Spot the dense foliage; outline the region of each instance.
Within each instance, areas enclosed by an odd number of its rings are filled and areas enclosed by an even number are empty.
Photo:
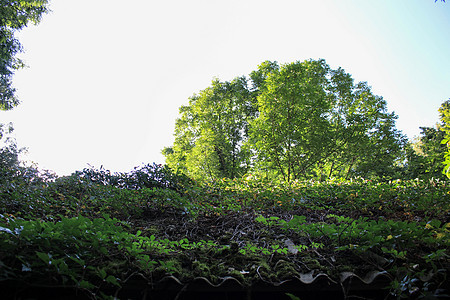
[[[22,68],[24,64],[16,55],[22,51],[21,43],[14,36],[15,32],[25,27],[30,23],[38,23],[41,19],[42,15],[48,12],[48,0],[22,0],[18,1],[4,0],[0,0],[0,110],[9,110],[16,106],[19,102],[15,94],[15,90],[12,84],[12,76],[15,70]]]
[[[0,277],[1,297],[19,299],[46,299],[45,290],[70,292],[63,295],[92,299],[146,298],[149,288],[155,297],[153,288],[171,278],[184,285],[172,298],[181,299],[192,282],[199,278],[213,287],[231,279],[249,291],[245,299],[251,298],[251,287],[262,282],[276,287],[295,278],[327,278],[327,284],[337,286],[343,299],[361,298],[361,291],[353,289],[352,278],[370,278],[369,285],[382,275],[388,280],[381,293],[388,298],[439,299],[449,292],[449,278],[450,188],[447,181],[439,180],[445,155],[445,174],[450,177],[450,154],[446,148],[450,140],[450,99],[440,108],[441,122],[437,128],[422,128],[422,135],[410,144],[395,127],[395,114],[387,111],[385,100],[373,94],[367,83],[357,83],[342,69],[333,70],[321,59],[281,65],[267,60],[247,77],[239,77],[229,82],[213,81],[212,85],[190,99],[189,104],[180,108],[181,115],[176,124],[174,145],[163,150],[169,166],[153,164],[141,166],[128,173],[112,173],[108,170],[90,168],[62,177],[21,165],[19,158],[20,150],[11,136],[13,126],[0,124]],[[8,110],[19,104],[12,83],[13,72],[24,65],[17,55],[22,49],[14,34],[30,23],[37,23],[48,10],[48,0],[0,1],[0,110]],[[298,297],[292,292],[284,295],[294,300]]]
[[[311,178],[325,178],[362,176],[366,178],[393,178],[398,174],[406,139],[395,127],[395,115],[387,111],[385,100],[373,94],[366,83],[354,83],[350,75],[342,69],[333,70],[322,60],[309,60],[282,65],[267,61],[263,63],[248,77],[239,77],[230,82],[213,81],[212,86],[191,97],[188,105],[180,108],[181,117],[176,121],[174,146],[163,149],[169,167],[197,179],[238,178],[249,172],[263,174],[268,178],[286,181]]]
[[[247,78],[235,78],[232,82],[225,82],[213,81],[212,86],[204,90],[190,99],[190,105],[181,107],[180,111],[182,115],[176,122],[176,141],[173,147],[167,148],[163,151],[169,166],[175,170],[195,178],[220,178],[225,177],[232,178],[241,176],[248,171],[251,154],[250,149],[245,148],[243,144],[248,138],[249,130],[249,121],[255,117],[256,111],[254,102],[255,98],[254,93],[250,91],[247,85]]]
[[[443,141],[442,139],[442,144],[446,144],[447,146],[447,150],[445,154],[444,166],[444,173],[449,179],[450,177],[450,99],[449,99],[442,104],[439,110],[441,122],[441,130],[445,132],[445,137]]]
[[[238,180],[223,179],[200,185],[159,165],[146,165],[126,174],[112,174],[106,170],[89,169],[61,178],[42,177],[35,172],[32,179],[19,171],[13,181],[3,176],[0,188],[0,284],[4,293],[24,297],[37,288],[63,287],[82,297],[97,298],[128,297],[127,291],[136,286],[144,288],[172,275],[186,284],[199,276],[216,285],[226,278],[234,278],[247,287],[259,282],[275,284],[305,274],[326,276],[337,283],[346,271],[363,277],[370,272],[377,272],[389,279],[385,292],[390,298],[436,296],[447,287],[449,260],[449,208],[450,187],[444,182],[433,180],[396,181],[379,183],[366,180],[294,181],[289,184],[279,184],[250,176]],[[357,293],[344,281],[342,295],[347,296]]]
[[[446,177],[443,173],[444,163],[443,165],[446,149],[446,145],[441,142],[445,139],[445,133],[440,128],[426,127],[422,127],[420,136],[406,146],[406,161],[404,173],[404,177],[409,178],[428,178],[426,179],[437,178],[443,179]]]

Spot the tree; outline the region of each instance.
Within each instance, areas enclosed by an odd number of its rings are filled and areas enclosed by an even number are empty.
[[[395,127],[395,121],[398,117],[393,113],[388,113],[384,111],[379,113],[375,126],[367,130],[366,135],[369,140],[365,147],[361,147],[363,151],[359,152],[358,162],[352,171],[353,175],[369,178],[382,179],[389,180],[400,177],[402,167],[401,167],[404,156],[403,150],[407,141],[406,137],[399,131]]]
[[[11,136],[14,129],[11,123],[7,125],[0,124],[0,143],[3,145],[0,149],[0,169],[11,169],[15,167],[19,166],[19,154],[25,149],[19,149],[15,141]]]
[[[284,65],[278,69],[274,69],[267,77],[265,83],[266,87],[258,97],[259,116],[251,123],[252,129],[251,143],[257,152],[256,161],[260,169],[268,168],[273,169],[286,181],[299,178],[304,175],[310,167],[314,165],[316,161],[322,159],[323,149],[328,147],[329,123],[325,116],[329,112],[331,104],[323,88],[327,83],[326,75],[328,71],[328,67],[323,60],[317,61],[312,60]]]
[[[4,193],[6,189],[7,190],[13,190],[15,186],[12,184],[17,176],[20,166],[19,155],[25,149],[19,149],[14,138],[11,135],[14,129],[13,130],[12,124],[4,125],[6,124],[0,124],[0,142],[1,146],[0,151],[0,193]]]
[[[414,141],[408,143],[405,148],[406,154],[406,160],[404,173],[404,177],[409,178],[421,178],[425,179],[436,178],[441,178],[444,176],[450,176],[449,172],[450,162],[450,156],[448,148],[450,133],[450,99],[441,104],[439,109],[440,117],[440,122],[434,127],[420,127],[421,133],[419,137],[416,137]]]
[[[9,110],[17,106],[19,102],[16,96],[15,91],[12,85],[12,78],[14,71],[24,66],[24,64],[16,55],[22,51],[22,47],[18,40],[14,36],[15,32],[27,26],[30,22],[35,24],[39,22],[43,14],[48,11],[47,4],[48,0],[0,0],[0,110]],[[24,149],[18,148],[16,142],[10,135],[13,130],[12,124],[5,125],[0,123],[0,143],[2,144],[0,150],[0,190],[1,194],[5,195],[18,189],[19,183],[29,183],[33,181],[39,181],[39,171],[31,167],[21,167],[19,159],[19,155]]]
[[[351,176],[376,177],[380,178],[393,176],[399,162],[406,139],[395,127],[396,114],[387,112],[387,102],[381,97],[373,94],[370,87],[364,82],[354,83],[350,75],[340,68],[331,72],[329,94],[333,101],[333,108],[330,117],[334,142],[332,150],[328,156],[323,162],[323,167],[328,173],[326,177],[343,177],[347,178]]]
[[[396,115],[387,111],[385,99],[374,94],[365,82],[354,84],[351,76],[342,69],[332,70],[324,60],[309,60],[281,65],[275,62],[265,61],[249,77],[239,77],[230,82],[213,81],[212,86],[191,97],[188,105],[180,108],[180,117],[175,124],[175,141],[172,147],[168,147],[163,150],[168,165],[173,169],[195,178],[210,179],[225,177],[232,178],[241,176],[247,172],[264,174],[269,177],[287,181],[315,177],[341,177],[360,176],[384,178],[393,178],[400,160],[405,138],[395,127]]]
[[[445,138],[445,132],[440,129],[442,125],[437,125],[437,127],[421,127],[421,135],[415,141],[408,144],[406,148],[407,161],[406,165],[405,176],[409,178],[442,178],[443,163],[446,150],[446,145],[441,143]]]
[[[12,78],[14,71],[24,66],[23,62],[15,56],[22,51],[22,47],[18,40],[14,36],[15,32],[27,26],[30,22],[36,24],[41,20],[42,15],[48,11],[48,0],[0,0],[0,110],[9,110],[18,105],[19,102],[15,94],[15,90],[12,85]]]
[[[395,114],[387,112],[386,103],[383,98],[372,94],[370,87],[364,82],[355,85],[351,76],[342,69],[333,70],[322,60],[311,60],[283,65],[275,69],[266,77],[265,88],[258,97],[259,117],[251,123],[253,131],[251,142],[255,146],[257,167],[261,170],[276,170],[275,174],[287,181],[312,177],[348,177],[356,175],[382,177],[393,176],[395,168],[391,168],[400,157],[405,138],[395,127]]]
[[[166,163],[173,169],[197,179],[206,178],[217,178],[224,177],[233,178],[243,175],[248,169],[249,152],[243,146],[248,134],[248,120],[256,113],[252,101],[252,94],[247,86],[247,78],[239,77],[230,82],[213,81],[211,86],[190,98],[188,106],[181,106],[180,111],[181,116],[175,123],[175,141],[173,146],[164,149],[163,153],[166,157]]]
[[[443,164],[444,164],[443,172],[449,179],[450,177],[450,99],[449,99],[443,103],[439,109],[441,124],[441,130],[445,132],[445,135],[443,141],[442,139],[442,144],[446,144],[447,148],[447,150],[444,156],[444,160]]]

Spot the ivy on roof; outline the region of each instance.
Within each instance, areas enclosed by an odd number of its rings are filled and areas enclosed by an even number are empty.
[[[153,186],[132,188],[87,179],[79,174],[37,184],[23,183],[2,192],[0,206],[0,286],[17,295],[39,287],[63,287],[91,298],[121,297],[138,279],[154,289],[169,278],[185,287],[199,281],[217,288],[231,281],[243,289],[263,284],[276,287],[296,280],[302,284],[311,284],[320,279],[338,287],[346,297],[353,294],[350,278],[359,278],[359,282],[369,288],[383,277],[386,296],[415,298],[433,295],[448,287],[449,247],[449,206],[450,188],[446,182],[413,180],[378,183],[364,180],[318,182],[314,181],[295,182],[285,185],[254,179],[222,180],[204,184],[185,181],[174,188],[153,182]],[[296,292],[287,290],[292,297]]]

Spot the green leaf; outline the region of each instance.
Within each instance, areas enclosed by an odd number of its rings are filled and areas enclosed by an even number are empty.
[[[82,280],[78,282],[78,285],[82,288],[87,289],[91,289],[95,288],[95,285],[94,285],[88,281],[84,280]]]
[[[51,264],[51,254],[44,253],[42,252],[37,252],[36,250],[36,255],[46,264]]]
[[[110,283],[119,287],[120,287],[120,285],[116,277],[115,277],[111,275],[110,275],[106,278],[106,282]]]
[[[302,300],[300,298],[290,293],[284,293],[289,297],[290,297],[291,300]]]
[[[97,274],[101,279],[105,279],[105,278],[107,275],[106,271],[103,269],[99,269],[97,273]]]
[[[78,264],[83,267],[85,267],[86,264],[84,260],[78,257],[80,256],[76,255],[76,257],[70,256],[68,256],[69,258]]]
[[[434,219],[429,222],[429,223],[432,227],[437,228],[439,228],[441,224],[441,221],[437,220],[438,219]]]

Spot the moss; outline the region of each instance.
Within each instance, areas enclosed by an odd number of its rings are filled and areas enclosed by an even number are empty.
[[[276,264],[274,268],[277,280],[283,280],[288,278],[292,278],[293,275],[297,275],[298,273],[293,263],[283,260],[279,260]]]
[[[351,272],[355,269],[354,268],[348,265],[341,265],[337,267],[337,271],[340,273],[341,272]]]
[[[304,258],[303,262],[307,267],[308,268],[312,270],[316,270],[321,269],[321,265],[317,259],[309,258],[311,257],[308,257]]]
[[[245,281],[245,277],[244,276],[241,272],[242,271],[234,270],[235,269],[231,270],[230,275],[231,276],[237,279],[241,282],[244,282]]]
[[[333,268],[329,268],[326,272],[326,274],[332,278],[339,278],[342,272],[354,272],[354,268],[350,267],[352,266],[344,265],[340,265]]]
[[[155,277],[168,275],[168,274],[177,276],[178,275],[183,274],[183,270],[181,264],[178,260],[172,259],[164,261],[160,261],[160,265],[154,270],[154,275],[157,276]]]
[[[211,275],[211,271],[209,266],[205,263],[195,260],[196,261],[192,262],[192,271],[195,276],[200,276],[209,278]]]
[[[258,262],[260,267],[270,271],[271,269],[271,268],[266,260],[261,260],[259,261]]]
[[[274,281],[276,281],[276,275],[266,260],[260,260],[254,264],[253,269],[255,270],[256,274],[256,279],[259,281],[260,277],[265,280]]]
[[[231,249],[231,247],[227,245],[224,246],[220,248],[216,249],[213,250],[213,255],[216,257],[224,257],[229,255],[232,254]]]
[[[153,225],[147,228],[145,228],[145,231],[146,235],[152,235],[156,234],[160,232],[159,228],[157,226],[153,226]]]

